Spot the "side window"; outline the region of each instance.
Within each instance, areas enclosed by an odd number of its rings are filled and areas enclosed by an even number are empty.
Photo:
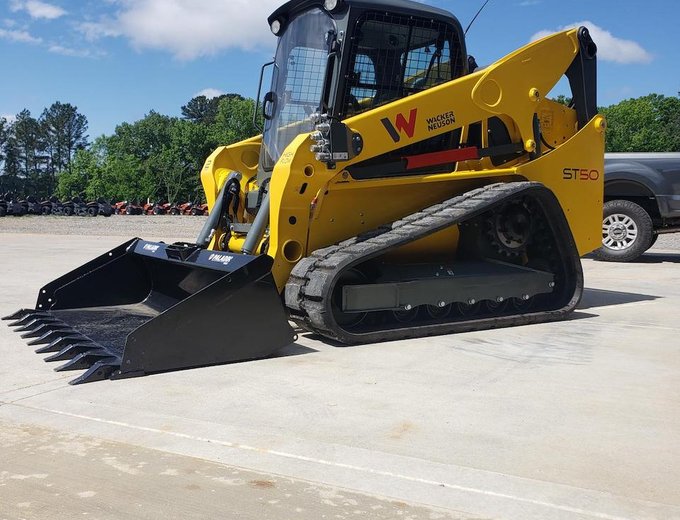
[[[285,125],[305,120],[318,106],[324,76],[312,73],[325,67],[327,56],[327,50],[304,47],[294,47],[288,56],[287,71],[283,96],[280,101],[281,105],[281,123]]]
[[[450,45],[448,40],[440,41],[433,45],[427,45],[410,50],[406,57],[405,82],[405,89],[407,94],[417,92],[429,88],[446,81],[452,79],[451,66]]]
[[[461,54],[460,36],[451,24],[434,20],[370,11],[360,17],[355,28],[350,49],[346,84],[339,112],[341,116],[352,115],[393,101],[461,76],[465,69],[465,57]]]
[[[373,61],[368,55],[363,54],[359,54],[355,56],[354,69],[348,80],[348,86],[350,94],[347,100],[347,105],[344,110],[344,114],[351,115],[373,107],[373,102],[377,93],[375,67]]]

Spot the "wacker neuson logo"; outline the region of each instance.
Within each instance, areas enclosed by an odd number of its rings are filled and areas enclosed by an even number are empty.
[[[395,119],[394,124],[392,122],[389,118],[384,118],[380,120],[395,143],[400,141],[402,132],[406,134],[410,139],[414,136],[417,117],[417,108],[415,108],[410,111],[408,121],[402,113],[398,114]]]
[[[433,117],[425,119],[428,125],[428,131],[431,132],[445,127],[454,125],[456,121],[455,114],[451,111],[449,111]]]

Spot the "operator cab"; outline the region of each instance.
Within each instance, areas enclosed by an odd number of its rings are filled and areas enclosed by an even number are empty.
[[[275,11],[268,19],[272,31],[279,39],[273,66],[271,88],[264,98],[263,107],[265,122],[260,166],[266,178],[285,149],[298,134],[314,131],[314,114],[327,114],[330,119],[341,120],[467,74],[467,58],[462,28],[458,20],[446,11],[408,0],[292,0]]]

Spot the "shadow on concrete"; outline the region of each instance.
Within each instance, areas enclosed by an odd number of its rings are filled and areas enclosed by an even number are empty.
[[[535,366],[568,365],[586,365],[592,362],[592,344],[584,340],[584,336],[590,334],[587,330],[573,336],[565,335],[563,329],[548,330],[536,328],[536,335],[527,335],[525,327],[506,327],[506,333],[500,336],[496,334],[484,334],[485,330],[468,333],[454,333],[446,335],[450,340],[450,347],[458,351],[495,358],[500,360],[523,364],[531,364]],[[351,348],[363,345],[347,345],[332,341],[315,333],[301,333],[303,337],[330,345],[345,348]],[[578,310],[567,316],[566,321],[574,321],[597,318],[598,314]],[[526,325],[530,327],[539,325]]]
[[[594,342],[583,339],[592,336],[593,332],[588,328],[581,329],[579,334],[564,334],[564,327],[539,328],[539,324],[517,328],[508,327],[503,335],[483,333],[458,336],[451,346],[459,351],[510,362],[514,365],[525,364],[535,367],[552,366],[580,366],[592,363]],[[570,322],[600,317],[599,315],[586,312],[575,311],[564,320]],[[491,375],[493,380],[511,376],[512,366],[495,369]],[[533,332],[526,332],[534,326]]]
[[[632,263],[637,264],[669,263],[680,263],[680,253],[647,252],[640,257]]]
[[[605,290],[599,289],[585,288],[581,301],[577,308],[582,310],[599,307],[613,306],[618,305],[643,301],[652,301],[661,298],[660,296]]]
[[[307,339],[315,341],[321,342],[327,345],[337,347],[350,347],[359,346],[362,344],[355,345],[351,345],[345,344],[335,340],[325,337],[317,333],[301,330],[298,334]]]
[[[289,357],[307,354],[311,353],[318,352],[318,350],[305,346],[301,345],[297,343],[293,343],[289,345],[278,350],[272,354],[269,358]]]
[[[360,347],[365,345],[362,344],[345,344],[335,340],[325,337],[314,332],[309,332],[302,329],[296,330],[296,331],[300,336],[313,341],[318,341],[330,346],[345,348]],[[599,314],[597,314],[586,312],[582,312],[583,309],[580,305],[577,310],[568,315],[565,321],[571,321],[595,318],[599,317]],[[455,336],[464,335],[468,332],[455,332],[451,333],[446,333],[434,336]],[[493,330],[490,328],[485,329],[481,329],[478,331],[470,331],[473,332],[484,332],[484,330]],[[508,330],[512,329],[512,327],[508,326]],[[417,339],[420,337],[416,337],[412,339]],[[595,305],[599,307],[603,305]],[[426,337],[427,336],[422,336],[419,338]],[[526,326],[532,326],[530,324]]]
[[[582,312],[580,305],[576,310],[571,313],[564,321],[573,321],[593,318],[597,318],[601,315],[587,312]]]
[[[251,359],[244,360],[227,363],[221,363],[195,366],[177,369],[154,372],[142,375],[142,377],[159,377],[178,372],[188,372],[200,369],[248,363],[256,363],[265,359],[272,359],[284,357],[291,357],[317,352],[317,350],[295,343],[293,343],[276,351],[270,355],[263,358]]]
[[[592,254],[585,255],[584,258],[590,259],[602,264],[610,264],[614,265],[623,263],[624,264],[632,264],[630,265],[643,264],[668,263],[680,263],[680,253],[660,252],[646,252],[634,261],[626,262],[606,262],[598,259]]]

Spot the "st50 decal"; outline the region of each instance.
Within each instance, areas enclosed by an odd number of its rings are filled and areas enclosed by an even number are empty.
[[[563,175],[563,180],[595,181],[597,181],[600,177],[600,173],[598,170],[592,169],[564,168],[562,173]]]

